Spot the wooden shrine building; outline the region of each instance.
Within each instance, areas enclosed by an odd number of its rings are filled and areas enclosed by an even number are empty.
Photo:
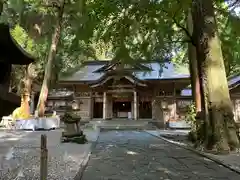
[[[174,64],[167,62],[161,65],[157,62],[146,62],[130,65],[123,65],[119,62],[105,61],[92,61],[90,62],[86,62],[79,71],[68,77],[60,78],[57,88],[62,89],[62,93],[58,92],[63,96],[64,92],[70,94],[72,93],[71,99],[78,103],[79,107],[79,114],[84,120],[105,119],[103,120],[119,119],[140,120],[144,119],[157,121],[159,125],[165,126],[166,123],[170,121],[179,121],[183,120],[187,110],[187,106],[192,102],[191,90],[185,89],[190,83],[189,74],[184,74],[178,71],[177,67]],[[238,85],[240,84],[240,75],[229,79],[229,85],[231,88],[231,95],[233,99],[235,107],[234,109],[236,120],[240,120],[239,115],[240,104],[238,99],[240,90]],[[50,94],[48,98],[48,105],[54,109],[57,110],[60,105],[63,110],[64,105],[69,107],[71,101],[67,100],[63,100],[63,97],[59,98],[54,94]]]

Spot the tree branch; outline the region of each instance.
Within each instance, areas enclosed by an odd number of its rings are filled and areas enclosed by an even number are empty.
[[[177,14],[181,8],[181,6],[179,6],[179,7],[174,14],[172,18],[173,22],[175,23],[177,27],[181,29],[181,30],[185,32],[185,33],[189,39],[190,40],[185,40],[182,42],[188,42],[192,43],[192,45],[196,46],[196,42],[195,44],[193,37],[192,36],[187,29],[178,22],[177,23],[176,16]],[[170,13],[163,9],[162,10],[162,11],[168,14],[170,14]],[[179,4],[182,3],[178,0]]]
[[[173,21],[177,26],[178,27],[185,32],[185,33],[189,39],[188,42],[191,42],[195,47],[195,44],[192,36],[186,28],[179,23],[177,21],[175,16],[174,14]]]
[[[170,41],[169,43],[191,43],[191,40],[187,39],[183,40]]]
[[[183,26],[178,22],[177,23],[176,16],[177,14],[181,8],[181,5],[179,5],[179,7],[174,14],[173,18],[172,18],[174,22],[177,26],[178,27],[185,32],[185,33],[189,39],[192,44],[192,45],[196,46],[196,42],[195,44],[193,37],[190,33],[187,28]],[[179,4],[181,4],[180,0],[177,0]]]
[[[63,6],[69,3],[71,1],[67,0],[59,0],[61,1],[57,1],[47,2],[41,6],[48,8],[52,8],[61,9],[62,7]]]
[[[229,5],[229,10],[231,8],[235,9],[236,7],[234,6],[238,6],[240,3],[240,1],[238,0],[236,0]]]
[[[4,4],[8,1],[6,0],[0,0],[0,16],[1,16],[4,8]]]

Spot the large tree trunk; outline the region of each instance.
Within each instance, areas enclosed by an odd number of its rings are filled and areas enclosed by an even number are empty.
[[[232,105],[229,93],[228,86],[222,53],[220,42],[217,30],[216,20],[214,15],[213,0],[193,0],[193,11],[192,11],[194,27],[193,37],[194,37],[196,41],[198,64],[199,73],[201,76],[201,89],[204,93],[204,97],[202,97],[202,102],[208,102],[204,104],[205,112],[205,124],[206,136],[202,138],[208,148],[217,152],[229,152],[229,150],[232,150],[239,146],[239,136],[237,128],[235,123],[233,117]]]
[[[188,43],[188,51],[189,67],[191,78],[191,84],[192,94],[194,101],[196,109],[197,114],[201,112],[201,100],[200,87],[200,83],[199,79],[197,63],[196,50],[195,46],[191,43]],[[191,10],[189,10],[187,20],[187,27],[190,34],[192,34],[193,30],[193,24],[192,19]]]
[[[48,94],[48,90],[51,78],[53,62],[57,52],[57,47],[59,43],[61,32],[62,19],[64,11],[64,4],[65,4],[64,0],[63,1],[58,10],[57,20],[54,32],[52,38],[51,46],[49,52],[46,66],[45,67],[45,71],[43,83],[42,85],[38,103],[37,107],[38,113],[38,114],[40,117],[44,116],[45,109],[45,105],[47,98]]]

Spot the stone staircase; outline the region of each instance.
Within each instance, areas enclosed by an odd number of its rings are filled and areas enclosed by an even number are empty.
[[[90,123],[85,124],[85,128],[95,128],[93,129],[99,128],[109,130],[156,130],[157,128],[156,126],[150,123],[150,121],[142,120],[134,121],[136,120],[120,119],[122,120],[115,119],[117,120],[113,119],[115,120],[108,120],[92,121],[88,122]]]

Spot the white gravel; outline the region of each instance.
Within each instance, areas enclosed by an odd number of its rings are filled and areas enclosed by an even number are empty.
[[[0,162],[0,180],[35,180],[39,179],[40,163],[40,138],[41,134],[47,134],[48,152],[48,179],[53,180],[68,180],[73,179],[79,170],[81,164],[85,157],[90,153],[92,141],[96,140],[99,132],[92,130],[86,130],[85,134],[90,141],[89,143],[85,144],[61,143],[60,140],[61,134],[61,130],[53,130],[55,131],[29,132],[26,136],[19,139],[9,144],[8,151],[1,157]]]

